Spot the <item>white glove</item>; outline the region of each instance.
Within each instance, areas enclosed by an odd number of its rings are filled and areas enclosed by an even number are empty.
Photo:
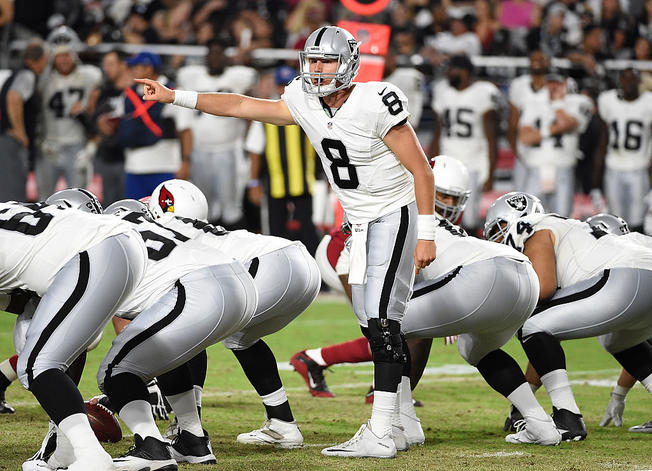
[[[602,427],[607,426],[613,419],[613,425],[620,428],[623,424],[623,417],[625,406],[625,396],[612,391],[610,400],[605,411],[604,417],[599,425]]]
[[[155,420],[169,420],[168,411],[171,411],[171,408],[165,399],[155,379],[148,383],[147,386],[149,394],[149,401],[151,405],[152,411],[153,416]]]
[[[75,162],[75,167],[78,169],[85,169],[90,166],[97,150],[97,144],[93,141],[89,141],[84,148],[77,152]]]
[[[97,144],[93,141],[88,141],[85,147],[76,154],[75,163],[75,168],[84,187],[89,185],[93,175],[93,159],[97,150]]]
[[[595,211],[602,212],[606,211],[606,203],[602,192],[599,188],[595,188],[590,191],[590,197],[592,206]]]

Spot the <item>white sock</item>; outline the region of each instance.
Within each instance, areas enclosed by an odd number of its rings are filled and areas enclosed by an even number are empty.
[[[272,407],[278,406],[288,401],[286,393],[283,386],[279,389],[269,394],[260,396],[263,403],[265,405]]]
[[[376,390],[374,393],[374,399],[370,423],[372,431],[379,437],[381,437],[391,432],[392,419],[394,411],[397,393]]]
[[[203,431],[200,417],[199,417],[196,405],[194,390],[188,390],[188,391],[178,394],[166,397],[170,404],[176,416],[179,426],[181,430],[186,430],[196,436],[203,437]]]
[[[72,446],[75,458],[79,458],[82,455],[89,454],[106,453],[96,438],[85,413],[75,413],[65,418],[59,423],[57,432],[63,432]]]
[[[9,359],[6,360],[0,363],[0,373],[2,373],[7,379],[8,380],[12,382],[16,380],[18,377],[16,373],[11,366]]]
[[[406,376],[403,376],[401,381],[400,388],[400,412],[410,417],[416,418],[417,417],[415,409],[411,392],[411,387],[410,378]]]
[[[134,400],[125,405],[119,412],[120,417],[134,434],[138,434],[143,438],[150,436],[162,441],[163,439],[157,427],[153,417],[150,402],[143,400]]]
[[[540,389],[541,385],[537,385],[530,383],[528,383],[530,387],[531,390],[534,394]]]
[[[193,387],[195,402],[195,404],[197,408],[201,408],[202,406],[202,399],[203,389],[202,387],[198,385],[194,385]]]
[[[545,411],[535,398],[534,394],[528,384],[529,383],[523,383],[506,397],[521,413],[525,417],[532,417],[543,420],[548,420],[548,416]]]
[[[319,365],[322,366],[327,366],[321,354],[321,348],[317,348],[319,349],[314,349],[306,350],[305,352],[308,357],[309,357]]]
[[[646,389],[646,390],[652,394],[652,374],[648,376],[642,381],[641,382]]]
[[[56,436],[56,448],[48,462],[51,465],[56,464],[62,466],[68,466],[73,463],[75,459],[74,450],[70,441],[60,428],[55,426]]]
[[[553,405],[558,409],[563,408],[577,414],[581,413],[575,401],[569,382],[567,373],[565,369],[559,369],[550,372],[541,377],[541,380],[552,401]]]
[[[403,427],[401,422],[400,411],[401,392],[403,384],[399,383],[396,396],[394,403],[394,408],[392,418],[392,425],[401,428]]]

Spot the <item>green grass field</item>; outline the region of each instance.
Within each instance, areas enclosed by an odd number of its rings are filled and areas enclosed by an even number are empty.
[[[401,454],[394,460],[366,460],[325,458],[320,453],[321,448],[350,438],[370,415],[370,406],[364,404],[364,396],[372,380],[371,365],[351,365],[335,367],[325,378],[337,397],[333,399],[312,398],[301,377],[293,371],[281,371],[281,376],[306,443],[303,449],[287,450],[241,445],[235,442],[236,435],[260,426],[264,419],[264,409],[231,353],[219,344],[209,349],[209,369],[204,395],[204,427],[209,431],[218,464],[197,468],[203,470],[298,470],[335,469],[368,470],[385,469],[408,470],[515,470],[652,470],[652,435],[627,433],[627,427],[652,419],[652,399],[642,387],[636,386],[627,398],[624,429],[598,427],[609,398],[610,387],[620,371],[617,362],[602,350],[595,338],[565,343],[569,374],[578,403],[583,412],[589,435],[585,442],[564,443],[557,447],[518,446],[505,443],[502,427],[509,402],[485,384],[479,375],[467,368],[454,369],[446,365],[465,365],[455,348],[436,340],[426,373],[414,396],[426,404],[418,410],[426,436],[426,444]],[[348,340],[360,335],[354,316],[345,301],[330,297],[319,299],[311,308],[283,331],[266,338],[278,361],[286,365],[292,354],[299,350]],[[0,415],[0,470],[19,470],[22,462],[36,451],[47,428],[47,418],[31,394],[16,383],[7,390],[7,399],[17,410],[15,415]],[[98,394],[94,374],[113,337],[112,328],[108,326],[100,347],[90,353],[80,388],[86,398]],[[0,319],[0,360],[13,354],[12,339],[13,316],[1,314]],[[124,425],[125,438],[118,444],[106,444],[107,451],[115,456],[125,452],[133,441]],[[519,344],[513,340],[505,347],[524,367],[525,356]],[[548,411],[552,409],[544,390],[536,395]],[[192,469],[192,465],[181,465],[180,469]],[[159,421],[162,431],[167,425]]]

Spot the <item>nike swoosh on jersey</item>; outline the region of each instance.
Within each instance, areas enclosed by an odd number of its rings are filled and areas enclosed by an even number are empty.
[[[382,91],[378,92],[378,95],[383,95],[385,91],[387,88],[386,86]]]

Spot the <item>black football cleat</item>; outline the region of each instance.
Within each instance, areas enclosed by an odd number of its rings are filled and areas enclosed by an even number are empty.
[[[15,413],[15,409],[8,404],[5,400],[5,391],[0,391],[0,414],[11,414]]]
[[[158,440],[153,437],[149,436],[144,439],[138,434],[134,434],[134,444],[127,453],[113,460],[115,471],[178,471],[177,463],[172,457],[170,450],[170,444],[166,442]]]
[[[178,462],[185,462],[195,464],[214,464],[217,462],[215,457],[211,450],[210,443],[208,435],[204,432],[204,435],[200,437],[193,434],[186,430],[182,430],[171,443],[171,453],[173,458]]]
[[[585,439],[587,435],[586,427],[581,414],[576,414],[566,409],[558,409],[553,406],[553,413],[552,417],[559,432],[561,433],[563,441],[580,441]]]
[[[516,426],[516,422],[523,420],[524,418],[518,409],[514,405],[510,405],[510,411],[505,421],[503,431],[506,432],[510,432],[517,433],[518,431]]]

